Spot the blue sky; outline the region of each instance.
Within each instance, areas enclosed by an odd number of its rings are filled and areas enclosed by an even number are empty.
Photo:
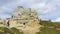
[[[0,18],[6,18],[11,17],[12,13],[17,7],[18,6],[23,6],[25,8],[31,8],[36,10],[38,14],[39,18],[44,19],[42,20],[47,20],[51,19],[53,21],[60,21],[60,0],[0,0]]]

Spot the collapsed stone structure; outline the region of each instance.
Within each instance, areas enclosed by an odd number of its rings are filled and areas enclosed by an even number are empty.
[[[9,26],[11,29],[13,27],[17,28],[18,29],[21,31],[21,30],[24,31],[27,34],[27,32],[30,32],[30,34],[34,34],[34,32],[32,33],[32,31],[34,31],[35,30],[36,31],[36,29],[38,29],[40,26],[39,26],[39,20],[37,15],[37,12],[34,10],[29,8],[28,9],[24,9],[22,6],[20,6],[12,13],[12,18],[9,19],[10,26]],[[31,30],[33,30],[31,31]]]
[[[16,23],[16,24],[20,24],[21,26],[25,25],[30,22],[35,23],[39,23],[38,16],[37,17],[37,12],[35,10],[28,8],[29,9],[25,9],[21,6],[20,6],[13,12],[12,17],[10,20],[10,24],[11,23],[14,23],[12,22],[11,21],[15,21]],[[15,26],[10,26],[13,27]],[[12,25],[13,25],[14,24],[12,24]],[[18,25],[16,25],[16,26],[17,26]]]

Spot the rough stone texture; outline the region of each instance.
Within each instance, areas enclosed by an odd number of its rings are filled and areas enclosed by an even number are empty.
[[[37,12],[35,10],[28,8],[29,9],[24,9],[24,8],[20,6],[13,12],[12,17],[10,20],[10,28],[14,27],[18,29],[23,31],[24,33],[25,34],[34,34],[39,31],[39,26],[40,28],[39,22],[38,15],[37,17]]]

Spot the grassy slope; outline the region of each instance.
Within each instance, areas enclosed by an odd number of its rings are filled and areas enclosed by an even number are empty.
[[[44,21],[40,21],[40,25],[45,26],[40,28],[40,32],[35,33],[38,34],[60,34],[60,30],[55,29],[58,28],[60,28],[60,23],[55,23],[57,22],[53,23],[55,22]],[[51,27],[52,27],[53,25],[53,28],[48,28]],[[49,27],[46,27],[47,26]]]
[[[23,34],[23,32],[19,32],[19,30],[15,28],[7,29],[9,28],[4,27],[0,27],[0,34],[8,34],[6,33],[14,34]]]
[[[41,27],[40,30],[40,32],[35,33],[38,34],[60,34],[60,30],[55,30],[57,29],[53,28]]]

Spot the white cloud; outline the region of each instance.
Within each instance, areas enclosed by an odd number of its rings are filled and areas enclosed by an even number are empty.
[[[60,3],[57,2],[60,2],[60,1],[56,0],[39,0],[39,3],[38,1],[37,3],[38,0],[14,0],[9,2],[8,0],[8,3],[4,4],[0,7],[0,14],[4,14],[4,12],[12,12],[13,8],[14,9],[16,8],[14,7],[21,6],[29,8],[33,8],[39,11],[36,11],[40,14],[38,15],[42,14],[46,14],[50,12],[53,12],[51,11],[56,9],[55,6],[57,3],[60,7]],[[3,1],[2,3],[4,3]]]
[[[31,7],[31,8],[38,9],[45,7],[45,3],[35,3],[37,4],[33,4]]]
[[[31,6],[31,8],[38,10],[38,13],[46,14],[46,13],[50,12],[54,9],[54,5],[49,3],[41,2],[40,3],[36,3]]]
[[[60,17],[56,18],[58,19],[52,20],[52,22],[60,22]]]
[[[9,3],[5,4],[2,6],[3,10],[11,10],[11,9],[14,9],[14,7],[17,7],[17,6],[22,5],[22,6],[28,7],[28,8],[33,8],[35,9],[38,10],[38,13],[43,13],[44,14],[50,12],[53,9],[53,4],[50,4],[50,3],[49,4],[47,2],[48,2],[48,0],[45,0],[45,1],[41,0],[41,2],[38,3],[38,2],[36,2],[36,0],[16,0],[8,3]],[[28,2],[29,1],[29,2]],[[47,4],[46,3],[47,3]]]

